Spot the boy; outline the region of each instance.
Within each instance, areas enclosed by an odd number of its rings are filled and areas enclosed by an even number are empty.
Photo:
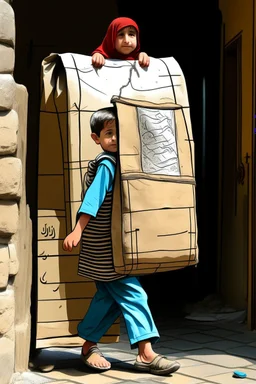
[[[78,335],[86,340],[82,348],[81,356],[84,363],[91,368],[98,371],[105,371],[111,369],[111,364],[104,357],[98,348],[97,343],[118,317],[122,314],[124,318],[132,350],[138,347],[138,354],[134,366],[138,370],[158,375],[167,375],[178,370],[180,366],[178,362],[169,361],[166,357],[156,354],[151,347],[159,338],[159,334],[153,320],[147,301],[147,296],[140,283],[136,277],[125,277],[116,273],[113,264],[112,253],[111,226],[112,190],[115,174],[115,168],[117,149],[117,134],[115,109],[111,107],[98,110],[92,116],[90,121],[92,138],[96,144],[101,146],[104,152],[96,158],[97,162],[96,176],[89,173],[87,180],[87,190],[83,201],[78,212],[78,219],[74,230],[64,239],[63,246],[64,250],[71,251],[79,242],[82,237],[82,245],[79,259],[78,274],[95,280],[97,291],[85,316],[78,326]]]

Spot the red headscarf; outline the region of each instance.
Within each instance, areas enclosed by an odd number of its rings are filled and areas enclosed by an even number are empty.
[[[102,54],[105,58],[110,59],[132,60],[136,60],[138,56],[140,48],[139,29],[137,23],[133,20],[129,18],[125,17],[118,17],[112,21],[107,30],[107,32],[100,46],[91,53],[93,54],[97,52]],[[118,32],[123,28],[127,27],[132,25],[136,29],[137,33],[137,46],[134,51],[127,55],[123,55],[116,51],[115,46],[116,37]]]

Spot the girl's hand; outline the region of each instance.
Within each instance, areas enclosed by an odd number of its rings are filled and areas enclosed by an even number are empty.
[[[144,52],[140,52],[139,57],[138,55],[138,60],[141,67],[148,67],[150,63],[150,59],[148,55]]]
[[[78,231],[73,231],[64,239],[63,244],[63,249],[66,251],[72,251],[73,247],[76,247],[78,244],[81,238],[81,234],[78,233]]]
[[[92,55],[92,65],[96,68],[100,68],[105,64],[105,60],[104,56],[100,53],[97,53],[97,52]]]

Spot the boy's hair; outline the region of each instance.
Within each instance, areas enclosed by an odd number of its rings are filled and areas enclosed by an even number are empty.
[[[109,108],[104,108],[100,109],[93,113],[90,119],[91,132],[96,134],[99,138],[101,130],[104,128],[104,122],[107,121],[111,121],[116,119],[116,115],[114,107],[107,107]]]

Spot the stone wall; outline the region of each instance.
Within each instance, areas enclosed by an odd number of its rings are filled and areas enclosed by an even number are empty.
[[[24,86],[16,84],[13,75],[15,59],[15,19],[13,9],[6,1],[0,0],[0,140],[0,373],[0,384],[7,384],[11,382],[13,374],[17,375],[28,368],[28,364],[30,340],[30,297],[32,273],[31,238],[31,223],[29,217],[29,211],[26,203],[25,182],[27,106],[27,92]]]

